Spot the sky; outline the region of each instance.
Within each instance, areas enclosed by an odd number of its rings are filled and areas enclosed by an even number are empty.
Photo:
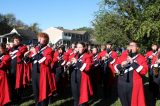
[[[66,29],[73,29],[82,27],[87,26],[85,27],[90,27],[92,26],[91,22],[94,18],[94,15],[97,10],[98,12],[99,7],[98,3],[99,5],[100,0],[0,0],[0,13],[3,14],[11,13],[15,15],[16,18],[21,20],[23,22],[28,25],[30,25],[35,22],[39,24],[39,26],[42,30],[46,29],[50,27],[58,27],[60,26],[65,28]]]

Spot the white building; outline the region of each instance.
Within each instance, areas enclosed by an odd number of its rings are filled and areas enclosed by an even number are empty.
[[[15,27],[12,31],[3,35],[0,35],[0,42],[3,43],[1,42],[6,43],[12,42],[11,41],[13,36],[20,36],[22,39],[22,43],[25,44],[29,44],[29,42],[34,41],[32,42],[37,42],[37,37],[36,33],[33,32],[29,30],[19,29],[15,29]]]
[[[68,46],[73,42],[81,41],[88,42],[89,42],[90,36],[86,31],[83,31],[69,30],[61,28],[55,28],[51,27],[43,31],[44,32],[48,34],[50,39],[50,43],[54,44],[58,46],[58,45],[67,44]]]

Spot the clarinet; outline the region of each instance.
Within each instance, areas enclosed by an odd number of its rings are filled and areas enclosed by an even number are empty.
[[[29,45],[29,49],[28,50],[29,52],[22,58],[21,62],[23,62],[23,61],[27,63],[29,62],[28,57],[29,57],[31,48],[34,48],[40,44],[39,42],[34,45]]]
[[[75,65],[76,63],[71,62],[71,66],[74,67],[75,67]],[[78,56],[79,52],[77,52],[74,57],[75,58]]]
[[[96,53],[93,59],[94,63],[94,67],[96,67],[100,65],[100,63],[101,62],[97,61],[97,58],[98,54]]]
[[[66,70],[68,70],[72,67],[75,67],[75,62],[74,64],[71,60],[71,64],[67,65],[66,66]],[[77,52],[73,58],[76,58],[77,57],[79,53]]]
[[[124,74],[125,70],[129,68],[131,65],[131,63],[129,62],[122,68],[124,69],[120,70],[120,76],[124,76]],[[128,50],[129,57],[130,55],[131,57],[132,50]],[[126,61],[127,61],[127,60],[126,59]]]
[[[105,64],[109,62],[110,54],[108,58],[106,55],[106,59],[104,61]]]
[[[18,46],[14,46],[11,48],[11,52],[9,54],[11,57],[12,59],[18,51]]]

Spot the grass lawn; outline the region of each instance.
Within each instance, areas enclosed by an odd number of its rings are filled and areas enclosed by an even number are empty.
[[[103,99],[103,92],[102,87],[99,87],[98,94],[99,95],[95,98],[92,98],[90,102],[89,101],[89,106],[121,106],[121,104],[119,98],[117,97],[116,88],[112,91],[114,92],[116,92],[112,94],[111,98],[107,99]],[[73,99],[71,95],[71,93],[68,87],[67,91],[65,88],[65,94],[61,97],[56,97],[58,96],[53,97],[53,103],[49,104],[49,106],[72,106],[73,104]],[[20,100],[18,104],[21,106],[32,106],[36,105],[34,103],[33,95],[31,89],[33,88],[29,87],[25,90],[25,92],[24,96],[22,100]],[[148,82],[148,77],[144,77],[143,80],[144,84],[145,94],[147,106],[152,106],[152,95],[149,91]],[[160,100],[157,100],[156,105],[156,106],[160,106]]]

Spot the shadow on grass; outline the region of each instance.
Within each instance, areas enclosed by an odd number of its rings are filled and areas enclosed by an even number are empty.
[[[31,103],[31,106],[33,104],[34,106],[33,102],[34,103],[33,99],[34,99],[33,95],[32,91],[33,93],[32,88],[32,86],[30,85],[29,84],[26,88],[22,89],[21,89],[20,93],[21,97],[18,99],[15,100],[17,101],[12,101],[8,104],[5,106],[19,106],[27,101],[28,101]],[[31,100],[33,101],[31,102],[30,102]]]
[[[104,95],[103,86],[100,85],[98,88],[98,95],[97,95],[92,98],[93,102],[89,103],[89,105],[94,106],[110,106],[115,103],[118,99],[117,88],[117,79],[116,79],[114,84],[113,85],[112,89],[110,90],[112,91],[106,92],[111,94],[109,95]]]

